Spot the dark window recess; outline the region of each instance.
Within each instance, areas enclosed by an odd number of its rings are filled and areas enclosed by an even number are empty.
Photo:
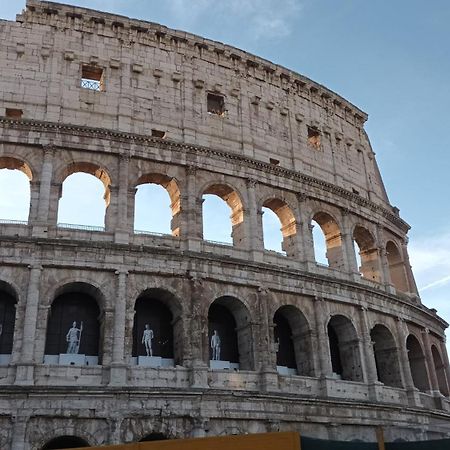
[[[210,342],[215,329],[220,337],[221,343],[221,350],[220,359],[224,361],[229,361],[233,363],[239,363],[238,343],[236,329],[236,322],[231,312],[224,306],[214,303],[210,306],[208,317],[209,325],[208,342]],[[212,357],[210,348],[210,359]]]
[[[289,323],[287,319],[278,312],[274,315],[274,321],[275,325],[274,332],[275,341],[278,345],[277,358],[277,366],[284,366],[289,368],[296,369],[296,364],[294,347],[292,337],[292,331]]]
[[[56,355],[67,352],[68,343],[66,337],[68,332],[75,320],[76,326],[79,329],[82,321],[83,327],[79,350],[78,354],[84,354],[90,356],[99,356],[99,340],[100,328],[98,320],[100,311],[94,298],[86,294],[76,292],[61,295],[53,302],[48,323],[45,354],[50,355]]]
[[[276,159],[272,158],[269,159],[270,164],[275,165],[279,165],[280,161]]]
[[[173,333],[172,320],[173,318],[170,309],[154,296],[151,295],[138,298],[136,302],[133,330],[133,347],[132,354],[134,357],[141,356],[146,356],[146,352],[145,345],[142,341],[145,325],[149,325],[149,328],[153,331],[152,350],[153,356],[158,356],[164,358],[174,358]]]
[[[308,137],[308,143],[314,148],[318,150],[319,149],[321,144],[320,137],[320,133],[316,128],[312,127],[308,127],[307,129]]]
[[[92,90],[97,91],[104,91],[104,78],[103,69],[96,66],[84,65],[82,66],[81,87],[83,88]]]
[[[163,139],[166,137],[166,132],[161,130],[153,129],[152,128],[151,133],[152,137],[155,137]]]
[[[208,113],[222,116],[225,112],[225,103],[224,98],[223,96],[209,93],[207,95],[207,109]]]
[[[359,195],[359,191],[354,188],[352,188],[352,192],[357,195]]]
[[[12,353],[15,318],[16,313],[15,306],[15,301],[14,297],[4,291],[0,291],[0,354],[10,354]]]
[[[6,108],[5,111],[5,116],[8,118],[17,119],[21,119],[23,114],[23,110],[21,109],[10,108]]]
[[[329,323],[327,328],[329,341],[331,361],[332,365],[332,371],[337,374],[343,376],[343,369],[341,357],[340,352],[339,339],[337,334],[333,327]]]

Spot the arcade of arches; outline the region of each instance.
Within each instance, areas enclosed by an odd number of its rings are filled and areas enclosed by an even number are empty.
[[[56,180],[48,185],[49,192],[43,193],[43,181],[40,182],[40,192],[33,192],[39,185],[30,184],[30,201],[28,223],[32,224],[44,221],[56,222],[59,217],[58,208],[58,201],[63,194],[63,186],[67,179],[77,173],[85,173],[97,178],[102,183],[104,190],[103,198],[105,206],[104,227],[98,228],[109,232],[119,227],[122,232],[129,227],[129,233],[143,233],[133,228],[133,221],[143,208],[141,204],[135,206],[135,196],[141,186],[155,185],[165,190],[170,198],[170,229],[166,231],[174,237],[183,237],[187,235],[186,215],[191,215],[196,222],[196,226],[189,226],[195,236],[202,238],[202,223],[201,200],[196,204],[184,196],[179,186],[185,186],[187,180],[178,180],[174,177],[159,173],[149,173],[140,176],[134,184],[135,188],[129,191],[120,189],[122,197],[118,198],[118,188],[114,184],[106,169],[90,162],[74,162],[55,175]],[[309,223],[317,225],[323,234],[326,247],[326,259],[330,268],[349,273],[359,274],[362,278],[381,284],[389,285],[401,292],[415,293],[416,289],[412,282],[405,249],[401,249],[400,238],[385,240],[368,229],[373,225],[366,226],[358,224],[352,227],[344,217],[334,218],[330,213],[319,210],[310,216]],[[203,189],[199,196],[216,196],[228,205],[230,212],[230,218],[232,245],[238,248],[257,248],[264,251],[265,231],[261,218],[262,210],[269,209],[278,217],[282,239],[281,246],[282,254],[289,258],[314,261],[320,251],[311,234],[312,225],[306,233],[307,228],[300,226],[298,217],[308,213],[301,208],[297,211],[284,200],[274,197],[261,201],[258,212],[244,204],[249,192],[238,193],[236,189],[226,183],[212,183]],[[5,168],[22,171],[30,181],[34,178],[30,167],[19,159],[3,156],[0,160],[0,169]],[[90,226],[89,218],[85,224],[59,224],[59,226],[72,228]],[[352,242],[357,243],[361,265],[357,268],[356,257],[353,248]],[[118,214],[127,214],[124,222],[117,226],[114,217]],[[259,229],[257,236],[250,236],[250,229]],[[151,224],[142,232],[151,234]],[[89,197],[89,191],[79,198]],[[198,208],[194,216],[192,208]],[[41,175],[53,176],[45,172]]]
[[[321,338],[321,326],[316,330],[304,313],[295,305],[282,305],[274,312],[269,329],[274,350],[273,361],[279,374],[317,377],[327,371],[329,376],[339,379],[360,382],[368,382],[364,369],[364,361],[370,358],[375,369],[375,379],[387,386],[409,388],[405,380],[411,378],[414,387],[421,391],[437,390],[444,396],[449,396],[448,376],[440,349],[427,333],[422,333],[426,339],[422,342],[412,333],[406,334],[404,348],[400,337],[394,335],[387,326],[377,322],[367,333],[370,337],[368,345],[350,318],[340,314],[333,314],[324,328],[326,341]],[[86,283],[72,282],[58,289],[47,314],[44,364],[69,365],[101,365],[105,352],[111,352],[110,346],[105,344],[105,316],[103,295],[98,289]],[[133,304],[131,331],[132,337],[128,348],[129,364],[152,367],[171,367],[184,364],[189,350],[186,340],[186,317],[182,311],[182,304],[174,294],[162,288],[153,288],[142,291]],[[257,334],[262,332],[252,319],[250,309],[238,298],[226,295],[212,301],[204,317],[197,320],[207,323],[207,331],[198,343],[203,349],[203,360],[208,362],[211,369],[257,370],[258,352],[265,352],[270,355],[270,348],[257,350],[254,345]],[[9,364],[13,348],[17,323],[15,316],[17,298],[14,289],[3,281],[0,285],[0,364]],[[318,364],[315,349],[322,355]],[[402,355],[407,355],[407,367],[402,360]]]

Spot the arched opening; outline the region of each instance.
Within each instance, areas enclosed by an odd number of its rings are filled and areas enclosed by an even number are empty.
[[[100,319],[100,312],[97,301],[98,293],[96,287],[83,283],[73,283],[62,288],[52,303],[48,319],[44,360],[44,364],[77,365],[99,365]]]
[[[111,181],[109,176],[105,170],[94,164],[90,163],[73,163],[65,169],[64,176],[58,208],[58,226],[62,228],[67,227],[81,227],[94,227],[99,231],[105,228],[106,224],[106,210],[110,202],[110,189]]]
[[[311,225],[314,226],[314,223],[318,225],[324,236],[326,248],[326,260],[328,267],[340,270],[345,269],[342,246],[342,239],[339,227],[337,223],[331,215],[323,212],[318,212],[313,216]],[[316,251],[320,252],[320,248],[317,248],[316,242],[314,240],[314,250],[316,255]],[[316,256],[316,261],[321,263],[320,257]],[[315,236],[314,227],[313,230],[313,239]]]
[[[141,438],[139,442],[154,441],[168,440],[167,439],[167,437],[162,433],[156,432],[145,435],[143,438]]]
[[[295,217],[287,204],[279,199],[273,198],[266,200],[263,204],[263,229],[264,247],[267,249],[285,253],[288,256],[296,256],[296,236],[297,230]],[[280,235],[277,229],[280,225],[281,240],[279,240]],[[274,214],[278,220],[273,217]]]
[[[328,333],[332,371],[336,377],[344,380],[357,381],[363,381],[363,375],[361,365],[361,359],[359,346],[359,342],[355,328],[349,319],[341,315],[336,315],[331,317],[327,327]]]
[[[380,271],[379,253],[374,239],[370,232],[361,226],[355,226],[353,233],[353,240],[358,245],[360,261],[359,271],[364,278],[377,282],[381,281]]]
[[[409,335],[407,339],[406,343],[408,354],[409,363],[414,385],[417,388],[421,391],[428,391],[430,388],[427,370],[426,368],[425,357],[420,344],[417,338],[413,335]]]
[[[387,260],[388,260],[391,282],[397,290],[404,292],[408,292],[409,291],[405,268],[403,260],[396,244],[392,241],[388,241],[386,247]]]
[[[14,158],[8,157],[0,157],[0,220],[9,221],[15,221],[28,222],[30,210],[30,183],[32,179],[32,173],[30,168],[24,162]]]
[[[229,186],[222,184],[215,184],[208,187],[203,193],[203,206],[202,210],[203,218],[203,239],[211,241],[215,241],[223,243],[231,243],[236,246],[240,244],[245,238],[243,219],[243,206],[240,198],[236,191]],[[218,197],[226,203],[231,212],[228,216],[229,211],[225,212],[224,205],[217,202],[214,196]],[[229,226],[231,222],[231,234]]]
[[[61,436],[52,439],[45,444],[42,448],[42,450],[55,450],[60,449],[81,448],[90,447],[90,445],[83,439],[76,436]]]
[[[210,356],[210,367],[213,369],[234,369],[253,370],[252,339],[252,333],[249,314],[247,309],[242,302],[233,297],[228,296],[224,296],[215,300],[210,306],[208,314],[208,332]]]
[[[403,387],[402,382],[399,361],[398,351],[393,336],[387,327],[377,323],[372,329],[370,334],[373,344],[373,348],[378,380],[388,386]]]
[[[135,197],[134,226],[135,233],[151,233],[170,234],[173,236],[180,236],[180,192],[176,180],[165,175],[161,174],[148,174],[139,178]]]
[[[286,305],[281,307],[276,311],[273,321],[275,325],[274,332],[274,336],[277,347],[277,370],[280,374],[287,375],[296,374],[304,376],[313,376],[313,371],[311,337],[311,331],[304,315],[295,307],[291,305]]]
[[[182,360],[182,342],[183,338],[182,325],[180,318],[181,311],[179,303],[171,293],[162,289],[149,289],[140,295],[135,304],[135,311],[133,329],[133,351],[132,349],[133,362],[141,366],[154,367],[172,367],[176,364],[181,364]]]
[[[445,371],[445,367],[439,351],[435,345],[432,345],[431,348],[434,366],[436,377],[438,382],[439,390],[444,396],[449,396],[448,382]]]
[[[6,283],[0,281],[0,365],[7,365],[10,363],[13,346],[14,330],[15,326],[16,308],[17,299],[14,290]]]

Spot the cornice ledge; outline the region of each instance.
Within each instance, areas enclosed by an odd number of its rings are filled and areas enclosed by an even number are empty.
[[[92,136],[103,138],[107,137],[119,141],[131,141],[144,143],[148,145],[158,146],[171,151],[178,151],[182,150],[194,153],[201,152],[205,154],[217,156],[228,160],[233,159],[256,169],[302,182],[313,187],[318,187],[343,198],[352,201],[361,206],[369,208],[373,211],[379,213],[405,233],[411,228],[406,222],[385,208],[369,200],[333,184],[299,172],[260,161],[249,157],[199,145],[189,144],[148,136],[131,133],[71,124],[63,124],[52,122],[22,119],[18,120],[0,117],[0,125],[6,128],[26,129],[28,128],[43,129],[51,131],[74,132],[78,134],[88,134]]]

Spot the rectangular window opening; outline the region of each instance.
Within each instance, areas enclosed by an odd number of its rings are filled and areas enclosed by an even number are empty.
[[[7,118],[16,119],[21,119],[23,114],[23,110],[22,109],[10,108],[6,108],[5,111],[5,115]]]
[[[307,129],[308,135],[308,143],[314,148],[318,150],[320,149],[321,142],[320,141],[320,133],[316,128],[312,127],[308,127]]]
[[[155,137],[163,139],[166,137],[166,132],[161,130],[156,129],[152,129],[151,132],[152,137]]]
[[[103,69],[99,67],[90,65],[82,65],[81,87],[83,88],[92,90],[97,91],[104,91],[104,78]]]
[[[217,115],[222,116],[225,114],[225,103],[224,98],[223,96],[210,93],[208,93],[207,96],[207,109],[208,113]]]
[[[272,158],[269,159],[270,164],[275,165],[279,165],[280,163],[280,161],[276,159]]]

